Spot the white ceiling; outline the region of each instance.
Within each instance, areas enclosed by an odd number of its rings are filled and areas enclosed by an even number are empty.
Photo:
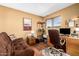
[[[12,8],[26,12],[34,14],[40,16],[45,16],[51,13],[53,13],[57,11],[67,7],[73,4],[74,3],[4,3],[0,4],[1,5]]]

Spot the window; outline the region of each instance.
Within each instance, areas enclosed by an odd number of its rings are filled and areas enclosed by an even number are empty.
[[[61,25],[61,20],[62,22],[61,17],[57,16],[59,17],[56,17],[52,19],[47,20],[46,24],[46,28],[59,28]]]
[[[53,24],[53,23],[52,19],[50,19],[46,21],[46,28],[51,28]]]
[[[53,26],[56,27],[61,26],[61,17],[57,17],[53,19]]]

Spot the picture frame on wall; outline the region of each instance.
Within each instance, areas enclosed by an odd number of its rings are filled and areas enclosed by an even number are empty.
[[[24,31],[28,31],[32,30],[32,19],[30,18],[23,18],[23,29]]]
[[[69,20],[68,26],[70,27],[74,27],[75,25],[75,24],[74,20]]]

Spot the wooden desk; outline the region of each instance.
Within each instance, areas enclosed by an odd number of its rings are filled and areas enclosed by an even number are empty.
[[[66,43],[66,50],[69,55],[74,56],[79,56],[79,39],[78,38],[68,37],[67,36]]]

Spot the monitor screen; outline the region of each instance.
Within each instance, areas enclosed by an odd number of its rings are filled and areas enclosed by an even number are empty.
[[[60,28],[60,34],[70,34],[70,28]]]

